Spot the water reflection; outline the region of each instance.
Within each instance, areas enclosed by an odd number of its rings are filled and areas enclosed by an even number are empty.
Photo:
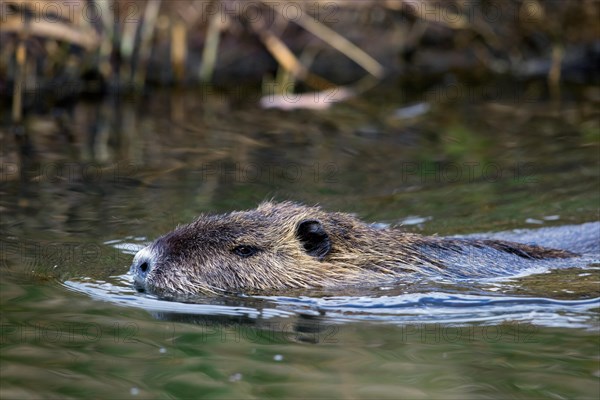
[[[516,228],[565,226],[598,220],[599,194],[597,89],[564,87],[560,108],[545,101],[543,84],[530,82],[463,92],[468,97],[456,98],[445,83],[414,95],[395,83],[321,112],[262,110],[249,93],[222,95],[205,91],[155,92],[141,99],[106,97],[102,102],[78,101],[53,114],[46,108],[26,120],[27,143],[14,141],[6,125],[0,133],[0,257],[3,328],[7,341],[2,343],[5,397],[36,397],[39,393],[85,397],[109,392],[117,397],[158,392],[166,397],[193,397],[200,392],[232,397],[279,397],[300,392],[307,397],[500,397],[597,397],[598,269],[593,263],[500,281],[420,281],[358,293],[290,293],[285,297],[228,297],[193,303],[168,302],[136,293],[124,275],[137,248],[204,211],[216,212],[251,208],[264,199],[275,198],[322,204],[327,209],[358,213],[363,219],[429,234],[466,234],[504,231]],[[84,332],[53,342],[41,340],[36,327],[72,327],[97,327],[105,336],[91,340]]]
[[[392,289],[380,288],[362,291],[362,295],[324,295],[316,291],[311,295],[310,291],[295,297],[286,296],[216,297],[194,298],[188,302],[160,300],[152,296],[137,294],[131,288],[131,279],[125,276],[117,278],[118,284],[88,280],[72,280],[64,283],[69,289],[86,294],[94,298],[128,307],[137,307],[147,310],[156,318],[169,321],[192,323],[202,325],[252,325],[259,329],[271,327],[275,324],[288,326],[292,331],[309,330],[308,326],[312,326],[313,330],[333,324],[355,321],[384,322],[394,324],[440,324],[456,326],[475,324],[498,324],[508,322],[517,322],[550,327],[562,327],[595,329],[598,319],[597,309],[600,305],[600,297],[581,300],[561,300],[538,297],[513,297],[509,295],[499,296],[495,293],[479,289],[479,294],[459,293],[464,289],[459,285],[447,286],[436,291],[427,291],[427,282]],[[597,275],[599,268],[590,270]],[[454,292],[443,292],[446,288]]]
[[[384,89],[336,106],[325,112],[299,110],[288,112],[260,109],[251,93],[241,92],[234,96],[206,90],[159,92],[140,98],[108,96],[100,103],[83,101],[68,105],[66,111],[30,116],[26,123],[29,151],[17,148],[7,130],[3,132],[2,179],[6,194],[1,203],[7,225],[16,225],[29,214],[55,232],[70,231],[72,223],[87,222],[91,232],[102,232],[108,214],[114,219],[155,221],[166,226],[188,219],[199,212],[249,208],[269,197],[287,198],[312,203],[319,202],[331,208],[356,212],[378,221],[398,222],[407,215],[424,215],[433,231],[463,231],[472,225],[471,210],[478,210],[477,221],[484,228],[509,228],[515,221],[540,220],[571,204],[568,218],[581,223],[595,213],[596,191],[591,190],[598,179],[597,160],[596,111],[586,102],[565,102],[558,113],[543,104],[517,101],[509,95],[485,103],[477,99],[448,100],[440,86],[425,103],[401,92],[401,103],[388,102]],[[428,104],[424,112],[408,117],[397,113],[412,105]],[[155,234],[158,227],[145,225],[128,234]],[[554,194],[540,202],[545,192]],[[541,193],[532,198],[526,193]]]

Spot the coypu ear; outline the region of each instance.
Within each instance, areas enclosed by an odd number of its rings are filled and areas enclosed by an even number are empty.
[[[328,254],[331,248],[330,238],[319,221],[315,220],[306,220],[299,223],[296,234],[308,254],[321,260]]]

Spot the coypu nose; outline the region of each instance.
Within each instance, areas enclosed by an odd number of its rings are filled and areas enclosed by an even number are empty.
[[[134,259],[130,268],[130,272],[134,278],[134,283],[137,288],[143,288],[145,285],[145,281],[148,275],[154,266],[155,262],[153,252],[147,247],[141,250],[135,255]]]

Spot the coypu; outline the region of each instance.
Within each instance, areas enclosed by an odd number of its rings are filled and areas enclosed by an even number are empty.
[[[577,255],[567,251],[499,240],[482,239],[448,238],[421,235],[390,228],[381,229],[364,222],[349,214],[325,211],[318,207],[305,206],[290,202],[275,203],[265,202],[256,209],[220,215],[202,215],[190,224],[182,226],[159,238],[136,254],[130,270],[137,288],[154,293],[192,294],[233,292],[256,293],[308,288],[335,288],[360,285],[374,285],[397,281],[408,274],[437,274],[462,277],[489,276],[515,273],[516,266],[529,262],[550,259],[564,259]]]

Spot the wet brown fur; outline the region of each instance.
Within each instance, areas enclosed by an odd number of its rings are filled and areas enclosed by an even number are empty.
[[[290,202],[275,203],[266,201],[256,209],[220,215],[202,215],[195,221],[156,240],[150,248],[159,255],[157,263],[145,279],[145,286],[152,291],[162,291],[182,293],[231,292],[253,292],[308,288],[330,288],[351,285],[375,284],[395,279],[412,272],[421,272],[427,267],[431,270],[444,270],[444,262],[422,249],[461,251],[465,242],[461,239],[430,237],[404,232],[398,229],[379,229],[345,213],[327,212],[318,207],[309,207]],[[468,240],[469,245],[487,247],[529,259],[564,258],[574,255],[564,251],[495,240]],[[298,237],[298,225],[304,221],[318,221],[328,236],[331,246],[329,252],[322,258],[309,254]],[[259,250],[256,254],[244,259],[234,252],[240,245],[251,246]]]

